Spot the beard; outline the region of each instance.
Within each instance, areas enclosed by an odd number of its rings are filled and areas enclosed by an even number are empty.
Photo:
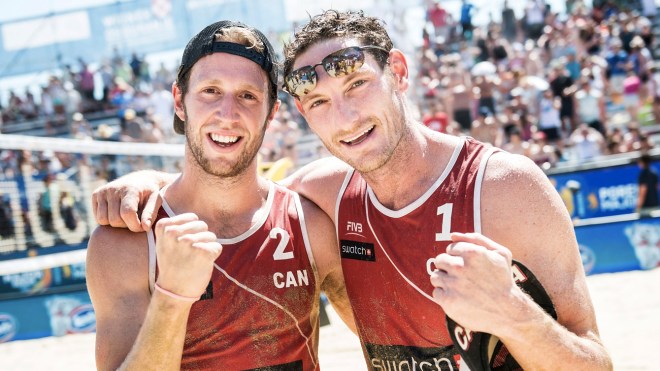
[[[265,134],[266,120],[263,125],[263,129],[259,132],[259,136],[246,144],[237,161],[233,165],[224,159],[217,159],[212,162],[209,158],[205,156],[202,144],[202,139],[197,134],[193,133],[191,127],[184,122],[186,145],[189,149],[196,164],[207,174],[222,178],[233,178],[243,173],[251,164],[254,160],[262,144]],[[189,117],[186,109],[184,105],[185,118]],[[241,142],[247,141],[247,137],[242,137]]]
[[[325,146],[331,154],[345,162],[363,175],[380,169],[388,163],[401,143],[407,130],[404,99],[397,93],[392,99],[392,105],[385,117],[386,123],[376,117],[367,117],[359,127],[366,127],[374,124],[380,130],[385,130],[386,140],[386,144],[378,148],[367,157],[351,154],[347,154],[346,150],[335,145],[338,140],[335,138],[329,143],[322,139]],[[342,133],[336,136],[341,137]]]

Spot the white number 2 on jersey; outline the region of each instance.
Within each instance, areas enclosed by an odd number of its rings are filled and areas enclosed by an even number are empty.
[[[451,240],[450,236],[451,228],[451,216],[453,207],[453,203],[448,203],[438,207],[437,211],[437,215],[442,217],[442,229],[440,233],[436,233],[435,239],[437,242],[442,241],[447,241]]]
[[[294,258],[293,251],[286,252],[284,251],[289,242],[290,238],[289,234],[284,230],[280,228],[276,227],[270,231],[270,238],[275,240],[279,234],[280,240],[276,249],[273,255],[273,260],[285,260]]]

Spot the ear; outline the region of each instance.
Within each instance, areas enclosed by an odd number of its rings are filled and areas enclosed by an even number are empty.
[[[404,92],[408,90],[409,84],[409,72],[406,58],[404,54],[398,49],[391,49],[389,56],[389,67],[394,77],[396,85],[399,91]]]
[[[303,108],[301,103],[299,99],[297,98],[293,98],[293,100],[298,111],[304,116],[305,114],[304,108]]]
[[[182,93],[176,81],[172,85],[172,94],[173,94],[175,114],[185,123],[186,119],[184,107]]]
[[[276,114],[279,110],[281,103],[282,102],[278,99],[273,106],[273,107],[268,117],[266,127],[268,127],[274,118]]]

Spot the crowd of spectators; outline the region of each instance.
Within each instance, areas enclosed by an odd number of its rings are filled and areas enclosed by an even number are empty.
[[[529,156],[545,168],[561,161],[584,161],[603,155],[650,148],[655,145],[644,129],[660,120],[660,67],[653,58],[655,39],[652,13],[618,6],[612,1],[595,1],[589,9],[579,0],[566,1],[567,15],[560,16],[542,0],[527,0],[523,17],[518,17],[505,0],[501,12],[501,21],[481,26],[473,26],[473,15],[481,11],[467,0],[462,1],[460,14],[455,20],[439,1],[427,0],[427,22],[422,35],[423,43],[412,63],[416,71],[416,89],[409,96],[418,106],[420,120],[435,130],[457,135],[469,135],[507,150]],[[2,112],[2,128],[26,121],[41,121],[48,130],[60,129],[73,138],[131,142],[180,143],[184,138],[172,132],[173,104],[170,88],[176,72],[162,64],[156,69],[151,67],[147,59],[134,53],[125,59],[116,49],[112,57],[93,68],[81,58],[76,66],[67,66],[44,85],[37,100],[30,90],[21,94],[11,90]],[[267,132],[261,154],[264,161],[274,161],[285,156],[295,160],[297,139],[307,132],[307,126],[288,96],[282,94],[283,105]],[[91,125],[86,118],[105,114],[118,118],[119,125]]]
[[[459,19],[455,20],[439,1],[429,1],[427,11],[427,26],[422,34],[424,42],[418,56],[417,94],[420,113],[425,124],[437,130],[458,135],[469,135],[509,151],[526,155],[545,168],[562,161],[587,161],[602,155],[649,149],[655,145],[645,129],[660,122],[660,69],[653,56],[655,37],[653,30],[655,7],[645,8],[618,6],[614,1],[594,1],[593,7],[588,8],[580,1],[567,1],[567,15],[561,17],[542,0],[528,0],[521,18],[504,2],[500,23],[491,22],[482,28],[471,25],[473,13],[480,11],[464,0]]]

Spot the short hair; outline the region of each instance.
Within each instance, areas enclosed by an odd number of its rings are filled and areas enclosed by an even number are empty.
[[[355,38],[364,45],[378,46],[387,50],[392,49],[393,43],[386,30],[383,21],[378,18],[364,15],[363,11],[351,11],[341,12],[334,10],[328,10],[311,18],[309,22],[294,34],[294,40],[284,45],[284,60],[283,75],[287,76],[292,70],[296,58],[310,47],[320,41],[335,38]],[[382,69],[387,62],[387,54],[376,51],[366,51],[375,57]]]

